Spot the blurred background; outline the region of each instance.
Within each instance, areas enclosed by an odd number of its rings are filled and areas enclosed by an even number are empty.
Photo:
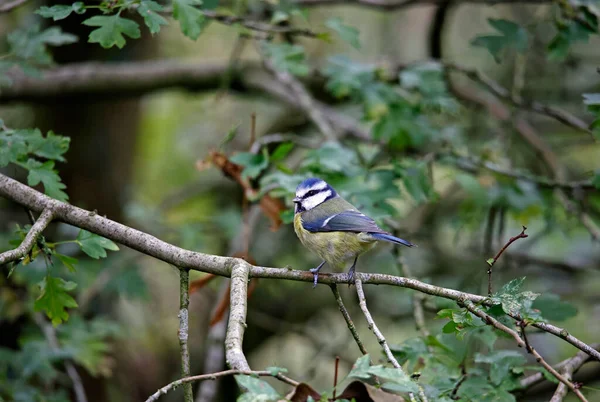
[[[583,211],[597,229],[600,216],[600,195],[592,186],[566,192],[574,207],[567,211],[559,201],[555,189],[526,178],[535,176],[560,181],[590,181],[599,167],[600,146],[591,134],[511,103],[509,97],[531,99],[563,109],[589,125],[595,117],[584,105],[582,94],[598,91],[599,37],[570,43],[565,50],[548,49],[557,34],[557,6],[548,1],[493,5],[456,2],[421,2],[395,9],[341,1],[314,5],[249,1],[202,6],[270,22],[275,11],[287,12],[284,23],[323,32],[335,16],[358,32],[359,49],[333,32],[327,41],[293,36],[287,39],[303,49],[309,73],[299,77],[317,100],[352,118],[371,139],[346,136],[338,143],[328,142],[302,110],[248,84],[244,65],[262,69],[260,47],[241,27],[208,22],[196,42],[184,36],[173,19],[154,37],[144,28],[140,39],[128,40],[124,49],[107,49],[85,42],[91,28],[80,23],[88,14],[54,22],[32,13],[46,2],[30,1],[0,16],[0,38],[32,24],[56,25],[80,38],[77,43],[50,50],[58,66],[88,62],[148,62],[163,60],[197,66],[224,66],[215,78],[195,88],[168,87],[134,93],[110,91],[22,98],[0,87],[0,118],[11,128],[39,127],[72,138],[65,162],[56,164],[71,203],[149,233],[184,248],[219,255],[241,255],[262,266],[310,269],[320,261],[301,246],[290,223],[291,191],[302,178],[317,174],[331,181],[344,197],[419,248],[397,250],[382,244],[360,260],[357,270],[407,276],[398,260],[400,252],[411,275],[429,283],[480,294],[487,293],[487,260],[526,225],[529,237],[513,244],[494,267],[495,290],[510,280],[526,276],[525,289],[558,296],[574,310],[556,323],[587,343],[596,342],[600,331],[600,246],[579,219]],[[75,272],[54,266],[60,275],[78,284],[73,294],[79,305],[56,331],[80,373],[89,401],[140,401],[179,376],[178,311],[178,270],[124,247],[99,260],[89,258],[74,244],[63,244],[60,253],[80,259]],[[332,387],[336,355],[344,376],[360,354],[328,288],[307,283],[264,279],[253,282],[244,345],[251,368],[286,367],[290,376],[322,390]],[[32,314],[37,284],[47,271],[42,257],[8,275],[7,267],[0,279],[0,323],[2,400],[72,400],[59,357],[44,342]],[[225,369],[223,346],[228,279],[215,278],[199,286],[190,297],[190,339],[192,375]],[[416,328],[413,313],[415,291],[400,288],[365,286],[370,309],[390,345],[399,345],[424,334]],[[236,155],[260,148],[261,137],[284,133],[294,146],[277,162],[272,157],[282,140],[263,146],[272,159],[248,180],[258,197],[245,201],[248,192],[215,161],[213,150],[244,166],[256,164]],[[487,19],[509,20],[526,30],[526,48],[501,44],[497,63],[488,42],[478,46],[474,38],[498,33]],[[355,290],[341,286],[342,297],[374,362],[385,360],[358,307]],[[0,199],[0,250],[9,249],[15,226],[29,223],[23,208]],[[532,332],[530,339],[551,364],[576,354],[577,350],[554,336]],[[467,74],[419,62],[438,59],[484,73],[508,91],[508,99],[500,99]],[[231,377],[207,386],[194,384],[197,401],[236,400],[237,390]],[[368,93],[355,89],[362,79],[377,81],[416,105],[383,122],[396,108],[384,91]],[[437,311],[454,303],[428,296],[424,298],[426,330],[436,335],[448,321],[436,318]],[[45,238],[55,241],[76,238],[77,229],[57,223],[47,230]],[[518,400],[548,400],[556,385],[547,383],[518,396]],[[579,373],[592,388],[600,368],[595,362]],[[526,177],[521,181],[480,167],[486,162]],[[278,200],[270,213],[255,202],[265,193]],[[17,376],[7,362],[18,360],[34,377]],[[27,173],[11,164],[1,172],[24,181]],[[181,400],[181,389],[162,397],[166,401]],[[204,273],[191,272],[191,280],[207,279]],[[513,348],[510,340],[500,338],[497,345]]]

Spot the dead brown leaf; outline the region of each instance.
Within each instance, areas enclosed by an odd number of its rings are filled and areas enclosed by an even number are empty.
[[[370,385],[358,381],[354,381],[346,387],[342,393],[335,400],[339,400],[345,399],[350,400],[354,399],[357,402],[403,402],[406,400],[398,395],[392,394]]]
[[[320,400],[321,395],[309,385],[305,383],[299,383],[295,388],[295,389],[290,392],[282,401],[298,402],[306,402],[308,399],[308,397],[312,397],[316,401]]]

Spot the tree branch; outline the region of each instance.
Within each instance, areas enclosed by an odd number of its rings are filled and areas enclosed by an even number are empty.
[[[180,345],[181,359],[181,377],[189,377],[191,372],[190,365],[190,358],[188,345],[189,329],[189,270],[186,268],[180,268],[180,308],[178,316],[179,320],[179,325],[178,336]],[[193,402],[193,392],[191,383],[184,383],[184,402]]]
[[[233,369],[248,371],[250,368],[243,351],[242,345],[244,333],[246,326],[248,280],[249,278],[250,264],[240,259],[236,259],[231,269],[230,302],[230,308],[229,321],[226,334],[225,343],[225,351],[227,364]]]
[[[4,1],[0,3],[0,13],[5,13],[9,12],[18,7],[19,7],[27,2],[29,0],[7,0],[9,1]]]
[[[88,402],[81,378],[74,365],[71,361],[65,359],[64,363],[65,369],[73,385],[73,389],[75,394],[76,402]],[[32,318],[42,331],[50,347],[54,352],[58,352],[60,350],[60,346],[55,329],[50,323],[48,323],[40,313],[35,313]]]
[[[357,330],[344,304],[336,284],[331,284],[330,287],[333,293],[339,308],[355,341],[359,348],[360,352],[364,355],[368,354],[368,353],[358,334]]]
[[[196,381],[213,380],[221,377],[235,375],[267,376],[276,378],[285,383],[295,387],[300,384],[299,383],[281,374],[275,376],[269,371],[259,371],[243,370],[231,369],[225,371],[214,373],[191,376],[174,381],[161,388],[147,399],[146,402],[154,402],[158,400],[161,395],[165,395],[170,391],[175,389],[181,385],[191,383]]]
[[[523,347],[531,354],[535,357],[537,362],[539,363],[556,378],[574,392],[581,401],[587,401],[587,400],[575,385],[568,379],[563,376],[559,373],[543,359],[543,358],[529,343],[522,339],[516,331],[508,327],[486,313],[469,301],[464,301],[466,302],[459,303],[464,305],[470,312],[479,317],[487,324],[513,337],[519,347]]]
[[[103,217],[97,214],[51,198],[7,176],[0,174],[0,196],[37,212],[47,209],[52,211],[56,220],[78,227],[107,238],[147,255],[151,256],[175,266],[227,277],[232,276],[232,267],[240,265],[248,269],[248,276],[252,278],[265,278],[291,280],[313,283],[313,275],[307,271],[292,270],[284,268],[273,268],[251,265],[240,259],[200,253],[177,247],[148,234]],[[414,279],[384,274],[360,273],[361,283],[387,285],[413,289],[429,295],[455,300],[468,300],[474,303],[486,303],[486,297],[428,284]],[[546,323],[533,323],[536,327],[559,337],[589,354],[600,361],[600,353],[562,329]],[[319,283],[328,285],[346,283],[348,279],[345,273],[320,274]],[[232,297],[238,307],[235,312],[245,307],[245,302],[240,306],[241,300],[232,288]],[[238,279],[237,286],[245,292],[246,284]],[[514,316],[515,319],[520,320],[519,316]]]
[[[40,216],[30,229],[22,243],[15,249],[7,251],[1,254],[0,255],[0,266],[23,258],[34,246],[38,238],[46,227],[50,224],[53,218],[54,212],[52,209],[43,209]]]
[[[306,89],[301,82],[296,79],[293,75],[287,72],[278,70],[268,58],[263,55],[263,62],[265,66],[276,78],[280,82],[285,86],[290,89],[296,99],[298,104],[303,111],[310,119],[328,141],[337,141],[337,135],[331,124],[317,105],[310,94]]]
[[[567,360],[561,364],[561,370],[564,376],[571,382],[573,374],[577,372],[582,365],[588,361],[589,361],[590,357],[587,353],[582,352],[578,352],[573,358]],[[550,402],[561,402],[566,395],[568,391],[567,387],[561,383],[557,388]],[[600,344],[597,344],[592,346],[596,348],[597,350]]]

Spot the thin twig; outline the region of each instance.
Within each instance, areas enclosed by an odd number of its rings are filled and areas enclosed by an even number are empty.
[[[300,383],[290,378],[279,373],[275,375],[270,371],[259,371],[245,370],[231,369],[225,371],[186,377],[172,382],[163,387],[146,399],[146,402],[154,402],[158,400],[161,395],[166,395],[169,391],[173,390],[182,385],[191,383],[196,381],[213,380],[221,377],[235,375],[244,375],[257,376],[274,377],[285,383],[295,387]]]
[[[72,362],[68,360],[64,360],[64,365],[67,373],[73,385],[74,395],[75,393],[76,402],[87,402],[87,399],[83,383],[80,376]],[[60,351],[60,345],[57,337],[55,328],[43,318],[42,313],[37,313],[33,315],[34,321],[42,331],[51,349],[55,352]]]
[[[360,352],[364,355],[368,354],[368,353],[358,334],[358,332],[344,304],[339,291],[336,284],[331,284],[330,287],[333,293],[339,308],[355,341],[359,348]]]
[[[319,145],[310,139],[305,137],[294,134],[288,133],[276,133],[262,136],[257,139],[251,147],[250,152],[255,154],[259,152],[262,146],[267,145],[272,143],[276,143],[291,142],[305,148],[315,148]]]
[[[16,248],[0,254],[0,265],[19,260],[25,256],[32,249],[38,238],[46,227],[50,224],[54,216],[54,210],[47,208],[49,209],[44,209],[40,216],[28,232],[21,244]]]
[[[450,399],[455,400],[459,399],[457,395],[461,385],[462,385],[467,378],[467,373],[464,365],[461,365],[461,376],[453,388],[450,397]]]
[[[337,399],[336,398],[336,396],[338,377],[338,373],[340,357],[338,356],[336,356],[335,361],[334,375],[333,394],[333,400]]]
[[[530,324],[537,328],[554,335],[564,340],[592,357],[600,362],[600,352],[593,347],[583,342],[569,333],[567,330],[547,323],[541,322],[537,322]],[[518,316],[510,316],[518,321],[523,320]]]
[[[355,283],[357,293],[360,307],[364,314],[368,324],[369,329],[373,332],[378,341],[382,348],[388,360],[393,366],[401,371],[403,371],[401,366],[393,355],[389,347],[385,338],[375,323],[369,310],[368,311],[365,295],[363,289],[361,276],[363,274],[356,273],[357,277]]]
[[[180,268],[180,308],[178,316],[179,320],[179,325],[178,336],[180,345],[181,359],[181,377],[189,377],[191,372],[190,365],[190,358],[188,346],[189,326],[189,313],[188,309],[189,305],[189,270],[185,268]],[[184,383],[184,402],[193,402],[193,391],[191,383]]]
[[[522,228],[522,232],[516,236],[510,238],[508,241],[493,258],[487,260],[488,268],[487,272],[488,276],[488,296],[492,296],[492,268],[497,261],[508,247],[514,242],[519,239],[523,238],[527,238],[529,236],[525,232],[527,228],[524,225]]]
[[[469,301],[459,302],[459,303],[465,306],[469,311],[483,320],[486,324],[490,325],[499,330],[506,333],[514,338],[518,346],[524,348],[535,357],[536,361],[539,363],[549,372],[561,382],[565,384],[568,388],[572,390],[581,401],[587,401],[587,400],[575,385],[570,381],[559,373],[550,365],[542,357],[529,343],[524,341],[515,330],[508,327],[486,313]]]

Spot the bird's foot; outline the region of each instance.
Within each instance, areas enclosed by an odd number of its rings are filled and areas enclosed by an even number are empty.
[[[313,273],[313,289],[316,288],[318,281],[318,275],[320,267],[318,268],[312,268],[311,267],[310,272]]]
[[[355,271],[354,269],[350,269],[347,274],[348,287],[355,284]]]
[[[318,273],[325,263],[325,261],[324,261],[316,267],[308,270],[312,273],[313,273],[313,289],[316,288],[318,280]]]

